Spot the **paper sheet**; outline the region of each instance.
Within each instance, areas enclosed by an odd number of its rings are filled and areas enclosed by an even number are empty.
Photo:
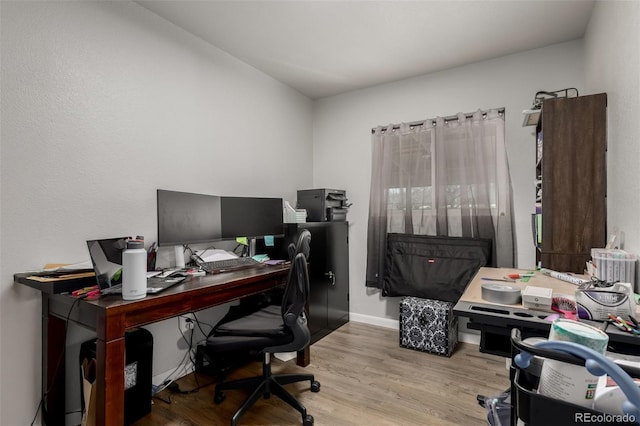
[[[73,273],[61,275],[49,276],[39,276],[35,275],[26,277],[28,279],[39,282],[50,282],[65,281],[75,279],[85,278],[88,277],[95,276],[95,272],[86,272],[82,273]]]
[[[205,250],[196,251],[196,253],[203,261],[208,262],[237,258],[238,256],[232,253],[225,250],[219,249],[209,249]]]
[[[93,270],[93,265],[91,260],[86,260],[81,262],[73,264],[48,264],[44,266],[43,271],[50,271],[61,272],[68,271],[70,272],[91,269],[89,270]]]

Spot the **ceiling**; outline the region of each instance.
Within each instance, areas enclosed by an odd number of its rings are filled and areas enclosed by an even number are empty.
[[[295,1],[181,0],[137,0],[138,4],[291,87],[314,99],[420,75],[583,37],[595,2],[590,0],[537,0],[361,1],[299,0]]]

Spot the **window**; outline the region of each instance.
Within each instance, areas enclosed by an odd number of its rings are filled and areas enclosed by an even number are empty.
[[[511,209],[511,189],[504,138],[504,117],[496,110],[466,115],[462,114],[447,120],[440,118],[425,121],[422,125],[404,124],[375,129],[372,139],[373,148],[371,189],[369,213],[367,266],[367,286],[380,288],[381,284],[387,233],[398,233],[486,238],[492,238],[498,266],[513,266],[514,260]]]

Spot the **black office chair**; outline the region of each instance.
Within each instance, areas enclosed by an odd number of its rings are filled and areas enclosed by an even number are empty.
[[[309,279],[306,259],[309,252],[310,234],[306,229],[300,234],[296,245],[289,245],[289,253],[293,258],[281,306],[271,305],[247,316],[220,325],[207,340],[207,351],[213,353],[245,351],[258,351],[263,353],[263,374],[260,376],[221,383],[216,386],[214,394],[214,402],[219,404],[226,398],[223,391],[251,387],[253,392],[236,412],[231,421],[232,426],[237,422],[260,397],[269,398],[272,393],[277,396],[300,412],[305,426],[314,424],[313,416],[307,414],[306,408],[283,387],[287,384],[310,380],[311,392],[320,391],[320,383],[316,381],[313,374],[293,374],[273,375],[271,371],[271,353],[288,352],[301,350],[309,344],[310,338],[305,309],[309,293]]]

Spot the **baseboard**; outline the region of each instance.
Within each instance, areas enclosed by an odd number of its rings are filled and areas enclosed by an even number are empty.
[[[349,320],[354,322],[358,322],[382,327],[394,329],[399,329],[399,321],[388,318],[384,318],[366,315],[353,313],[351,312],[349,315]]]
[[[480,335],[478,334],[473,334],[459,331],[458,336],[458,340],[461,342],[478,346],[480,345]]]
[[[394,319],[378,317],[354,313],[350,313],[350,321],[363,323],[398,330],[399,328],[399,321]],[[458,341],[479,346],[480,342],[480,335],[459,331],[458,336]]]

